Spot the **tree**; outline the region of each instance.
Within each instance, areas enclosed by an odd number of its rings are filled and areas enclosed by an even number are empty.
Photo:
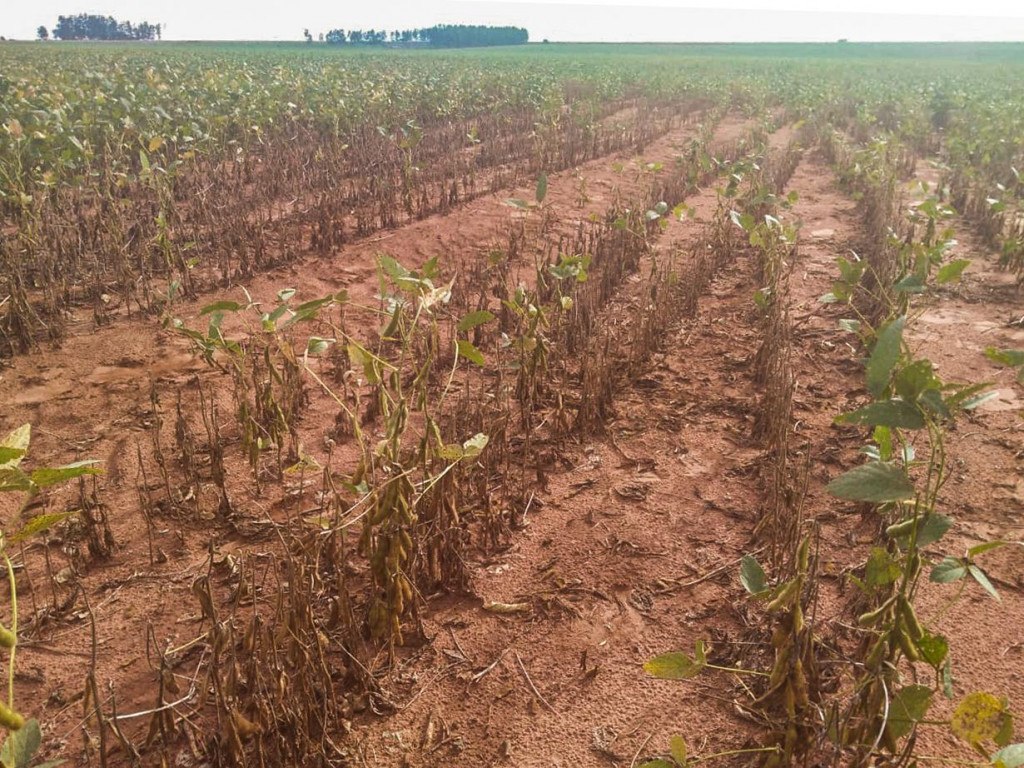
[[[326,42],[330,44],[368,44],[379,45],[417,42],[429,44],[434,47],[457,47],[511,45],[520,45],[526,43],[529,38],[528,31],[523,28],[508,26],[504,27],[492,27],[481,25],[436,25],[429,28],[406,30],[349,30],[335,29],[327,33]]]
[[[44,25],[40,25],[37,29],[37,39],[42,40],[46,40],[49,38],[49,34],[48,30]]]
[[[150,40],[160,37],[160,25],[152,25],[147,22],[136,24],[129,22],[119,22],[112,17],[89,14],[79,14],[75,16],[59,16],[57,23],[53,30],[53,37],[62,40]]]

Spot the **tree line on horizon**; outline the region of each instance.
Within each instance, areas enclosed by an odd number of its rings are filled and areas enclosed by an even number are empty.
[[[529,40],[528,30],[514,26],[456,25],[440,24],[425,28],[406,30],[357,30],[331,29],[323,38],[326,43],[336,45],[424,44],[436,47],[468,47],[524,44]],[[311,36],[306,32],[306,39],[311,42]]]
[[[137,41],[161,39],[161,24],[151,24],[145,21],[135,24],[129,21],[120,22],[110,16],[83,13],[75,15],[60,15],[52,31],[53,38],[65,41],[72,40],[122,41],[133,40]],[[41,25],[37,31],[37,38],[48,39],[49,33],[45,26]]]

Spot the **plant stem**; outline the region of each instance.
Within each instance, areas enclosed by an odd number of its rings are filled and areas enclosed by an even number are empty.
[[[10,653],[8,677],[8,707],[14,710],[14,687],[15,665],[18,625],[18,616],[16,586],[16,581],[13,566],[5,550],[3,550],[3,556],[9,579],[12,616],[11,623],[11,631],[15,638],[15,645],[10,648]]]
[[[717,758],[736,755],[768,752],[772,752],[776,753],[780,752],[780,748],[776,746],[769,747],[749,748],[723,751],[704,756],[693,758],[686,762],[697,763]],[[978,765],[972,763],[971,765]]]
[[[705,664],[706,668],[739,674],[746,674],[765,677],[771,677],[770,673],[754,670],[722,666],[710,664]],[[762,750],[754,750],[758,752]]]

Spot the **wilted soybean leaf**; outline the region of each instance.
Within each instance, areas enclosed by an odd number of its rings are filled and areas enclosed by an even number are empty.
[[[741,582],[744,587],[750,594],[755,595],[762,594],[768,590],[767,578],[763,569],[755,558],[748,554],[743,556],[741,563],[740,576]]]
[[[951,556],[947,556],[931,570],[930,581],[937,583],[949,583],[957,581],[963,578],[967,572],[967,566],[959,559]]]
[[[669,653],[658,656],[644,663],[643,667],[651,676],[661,679],[686,680],[696,676],[705,668],[706,662],[704,654],[703,641],[697,640],[694,658],[680,652]]]
[[[888,730],[893,739],[898,739],[910,732],[914,724],[922,720],[931,704],[933,693],[931,688],[921,685],[912,685],[903,688],[896,694],[891,703],[888,724]]]
[[[994,740],[1006,727],[1006,719],[1012,717],[1007,710],[1007,701],[986,692],[975,692],[965,696],[954,712],[951,725],[954,735],[972,745],[981,745],[985,742]]]
[[[886,325],[880,332],[870,358],[867,364],[867,386],[872,395],[878,399],[888,385],[891,372],[902,352],[902,336],[905,323],[905,317],[899,317]]]
[[[921,429],[925,426],[924,418],[919,408],[910,402],[897,399],[872,403],[855,411],[837,416],[835,422],[868,426],[882,426],[893,428],[916,430]]]
[[[638,766],[638,768],[675,768],[672,762],[658,758],[660,759],[651,760],[643,763]]]
[[[676,735],[671,738],[670,743],[670,754],[677,764],[685,767],[687,763],[687,747],[684,738],[680,735]]]
[[[885,462],[873,461],[853,469],[838,477],[827,486],[827,490],[838,498],[853,501],[876,503],[881,503],[905,500],[913,497],[915,492],[914,486],[904,472],[896,466]]]
[[[464,442],[462,446],[464,458],[473,458],[480,455],[486,447],[489,441],[488,435],[482,433],[478,433]]]
[[[453,461],[457,461],[463,458],[465,454],[463,447],[457,444],[448,444],[441,448],[438,453],[439,456],[444,459]]]
[[[1020,743],[1004,747],[993,754],[992,759],[994,768],[1021,768],[1024,764],[1024,743]]]
[[[27,423],[9,433],[0,445],[0,468],[9,467],[17,467],[28,449],[31,437],[31,425]]]
[[[0,446],[0,467],[4,467],[17,466],[23,456],[27,452],[23,449]]]

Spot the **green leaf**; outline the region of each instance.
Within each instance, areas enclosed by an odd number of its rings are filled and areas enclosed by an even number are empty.
[[[308,340],[307,345],[306,354],[312,356],[316,356],[321,354],[327,350],[335,341],[335,339],[328,339],[312,336]]]
[[[922,429],[925,425],[924,418],[919,408],[910,402],[898,399],[875,402],[855,411],[841,415],[835,419],[836,423],[844,423],[868,426],[879,426],[915,430]]]
[[[932,689],[923,685],[911,685],[901,689],[892,700],[890,707],[888,723],[888,730],[893,739],[898,739],[910,732],[914,725],[923,719],[931,704],[933,693]]]
[[[769,588],[765,572],[756,559],[751,555],[747,554],[741,559],[740,579],[743,586],[751,595],[758,595],[767,592]]]
[[[296,293],[296,288],[286,288],[278,291],[277,296],[279,302],[285,303],[289,301]]]
[[[921,393],[917,401],[928,410],[943,418],[951,418],[952,414],[942,397],[938,389],[928,389]]]
[[[537,183],[535,194],[536,203],[540,204],[543,203],[547,193],[548,182],[547,173],[541,173]]]
[[[973,563],[967,566],[970,574],[998,603],[1002,601],[997,591],[983,570]]]
[[[458,354],[473,363],[483,367],[486,363],[484,356],[471,342],[464,340],[457,340],[457,348]]]
[[[899,565],[883,547],[873,547],[866,564],[865,575],[866,584],[873,587],[880,587],[895,582],[902,572]]]
[[[386,254],[378,254],[378,262],[380,267],[386,275],[396,282],[398,282],[410,276],[409,270],[402,265],[394,258]]]
[[[939,514],[932,514],[927,517],[919,527],[917,538],[917,543],[918,547],[923,547],[934,543],[942,538],[951,528],[954,522],[952,518]]]
[[[992,759],[994,768],[1021,768],[1024,764],[1024,743],[1004,747],[993,754]]]
[[[877,445],[879,454],[882,461],[889,461],[893,454],[892,433],[889,428],[879,426],[873,431],[872,438]]]
[[[680,735],[675,735],[670,740],[670,754],[674,761],[680,766],[686,767],[687,762],[687,747],[684,738]]]
[[[28,451],[31,437],[31,425],[26,423],[9,433],[0,445],[0,468],[13,467],[19,466],[21,460]]]
[[[966,696],[957,707],[952,717],[951,728],[955,736],[973,746],[979,746],[987,741],[994,740],[1005,727],[1005,719],[1011,716],[1007,709],[1007,701],[986,692],[974,692]]]
[[[24,540],[38,533],[53,527],[76,513],[74,512],[65,512],[61,513],[52,513],[39,515],[29,520],[22,528],[12,535],[8,537],[8,541],[14,543]]]
[[[935,377],[932,362],[926,358],[911,363],[898,372],[894,384],[896,391],[902,399],[913,404],[926,389],[937,388],[940,384],[939,380]]]
[[[486,310],[478,310],[467,314],[460,319],[457,325],[457,330],[461,332],[465,332],[493,320],[495,316],[490,312]]]
[[[645,762],[639,765],[638,768],[675,768],[675,765],[671,762],[667,760],[659,758]]]
[[[314,312],[324,306],[332,302],[334,299],[333,295],[324,297],[308,301],[301,304],[294,308],[293,311],[298,314],[302,314]]]
[[[949,647],[947,639],[940,635],[932,635],[926,632],[923,637],[916,641],[915,644],[923,659],[937,670],[940,669],[948,654]]]
[[[905,500],[914,497],[915,489],[910,480],[900,468],[890,463],[873,461],[848,471],[828,484],[827,489],[833,496],[842,499],[861,502],[881,503]]]
[[[958,281],[964,271],[972,262],[968,259],[956,259],[942,266],[938,271],[936,275],[936,281],[939,285]]]
[[[297,308],[292,315],[280,325],[280,330],[285,330],[299,323],[315,318],[318,313],[318,308],[309,308],[299,311]]]
[[[900,280],[894,285],[894,289],[900,292],[916,294],[922,294],[925,290],[925,284],[919,276],[910,274]]]
[[[0,762],[11,768],[29,768],[33,757],[39,749],[41,742],[41,731],[37,719],[28,719],[20,730],[9,732],[8,738],[0,749]]]
[[[527,210],[531,207],[529,203],[523,200],[514,198],[509,198],[504,201],[507,205],[521,209]]]
[[[706,662],[703,641],[697,640],[695,648],[695,654],[693,658],[683,653],[669,653],[658,656],[646,662],[643,666],[644,670],[653,677],[661,679],[683,680],[692,678],[699,674],[706,666]]]
[[[4,446],[0,446],[0,466],[16,466],[19,461],[26,453],[25,449],[12,448]]]
[[[200,315],[206,315],[215,312],[222,312],[229,311],[231,312],[238,311],[244,308],[244,305],[234,301],[226,300],[221,300],[208,305],[201,309]]]
[[[1001,350],[994,347],[988,347],[985,352],[986,356],[994,362],[1011,367],[1015,367],[1024,366],[1024,351],[1020,350],[1003,349]]]
[[[432,280],[440,276],[439,256],[435,255],[422,264],[419,270],[423,277]]]
[[[930,581],[937,583],[951,583],[962,579],[967,573],[967,566],[959,559],[948,555],[933,568],[930,575]]]
[[[867,364],[866,377],[868,389],[875,398],[880,398],[889,383],[890,375],[902,352],[902,336],[905,323],[905,317],[899,317],[883,327],[879,334],[870,358]]]
[[[996,745],[1000,747],[1004,747],[1010,744],[1014,737],[1013,716],[1011,712],[1007,711],[1002,722],[1002,726],[999,731],[993,739]]]
[[[838,325],[841,330],[855,333],[859,333],[861,326],[861,321],[854,319],[841,319],[838,321]]]
[[[86,460],[54,468],[41,468],[32,472],[31,477],[33,484],[40,488],[52,486],[81,476],[102,474],[103,470],[95,466],[98,462],[94,460]]]
[[[1007,543],[1001,540],[995,540],[997,541],[986,542],[974,546],[968,549],[968,556],[971,560],[979,555],[1003,546]]]
[[[963,410],[968,411],[974,410],[984,403],[994,399],[998,396],[998,391],[992,391],[971,397],[964,400],[963,401],[960,406]]]

